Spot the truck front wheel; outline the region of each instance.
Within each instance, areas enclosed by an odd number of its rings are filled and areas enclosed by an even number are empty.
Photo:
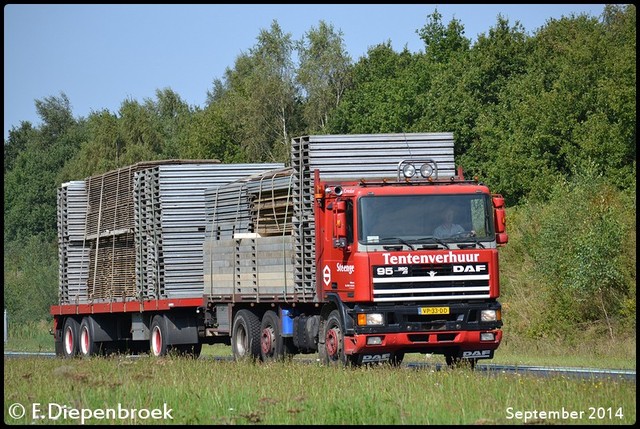
[[[79,324],[75,319],[71,317],[67,317],[64,324],[62,342],[63,340],[63,356],[66,358],[71,358],[77,356],[78,352],[78,348],[79,340],[78,342]]]
[[[323,341],[320,342],[318,350],[321,362],[326,365],[344,365],[342,366],[354,365],[357,363],[358,355],[347,356],[344,352],[344,327],[338,310],[333,310],[329,315],[327,319],[324,323],[324,327],[321,333]]]

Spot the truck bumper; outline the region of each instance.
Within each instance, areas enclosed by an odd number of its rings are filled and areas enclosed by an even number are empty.
[[[448,354],[461,357],[484,358],[493,358],[493,351],[497,349],[502,339],[502,329],[489,329],[488,330],[468,331],[409,332],[372,334],[356,334],[352,336],[344,336],[344,352],[348,355],[360,354],[403,353],[425,353]],[[493,340],[481,340],[481,334],[493,334]]]

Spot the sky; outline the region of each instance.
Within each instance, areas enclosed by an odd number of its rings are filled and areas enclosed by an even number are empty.
[[[155,91],[170,88],[189,105],[204,107],[207,95],[215,79],[223,79],[226,68],[233,69],[237,57],[255,47],[260,30],[269,30],[274,19],[296,41],[323,21],[342,33],[346,50],[354,62],[366,55],[369,48],[388,41],[397,53],[406,47],[414,54],[425,50],[417,33],[428,21],[428,17],[437,9],[445,26],[454,18],[464,26],[465,34],[473,43],[479,34],[488,34],[500,14],[512,26],[518,21],[530,36],[552,19],[584,14],[599,19],[605,4],[253,4],[83,4],[5,4],[4,9],[4,140],[8,137],[9,130],[28,120],[36,127],[42,124],[35,107],[35,101],[67,94],[74,118],[88,117],[91,113],[106,110],[117,115],[123,100],[135,100],[141,103],[148,99],[156,100]]]

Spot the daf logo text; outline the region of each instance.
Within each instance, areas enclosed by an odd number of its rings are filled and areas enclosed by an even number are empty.
[[[480,264],[482,265],[454,265],[453,267],[453,271],[454,273],[469,272],[475,273],[486,272],[488,267],[484,264]]]

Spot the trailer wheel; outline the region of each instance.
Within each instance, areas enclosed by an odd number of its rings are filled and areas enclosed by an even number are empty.
[[[157,357],[166,355],[168,351],[168,347],[167,340],[168,337],[165,318],[161,315],[157,315],[153,317],[150,330],[151,331],[150,342],[150,351],[152,355]]]
[[[344,352],[344,328],[338,310],[332,310],[324,324],[324,332],[321,334],[324,342],[319,344],[319,356],[322,363],[332,366],[339,365],[347,366],[352,365],[357,365],[358,355],[347,356]]]
[[[235,360],[254,359],[259,358],[261,353],[260,320],[257,315],[246,309],[243,309],[238,311],[234,318],[232,330],[232,351]]]
[[[63,340],[63,356],[66,358],[71,358],[77,356],[78,352],[78,343],[79,324],[75,319],[71,317],[67,317],[64,324],[62,342]]]
[[[280,319],[274,311],[269,310],[263,315],[261,326],[260,350],[261,360],[266,362],[276,360],[282,360],[288,354],[285,345],[284,339],[281,335],[281,328]]]
[[[97,354],[101,348],[101,344],[94,341],[94,335],[91,322],[86,316],[82,321],[80,325],[79,332],[79,351],[80,355],[84,357],[88,357]]]

